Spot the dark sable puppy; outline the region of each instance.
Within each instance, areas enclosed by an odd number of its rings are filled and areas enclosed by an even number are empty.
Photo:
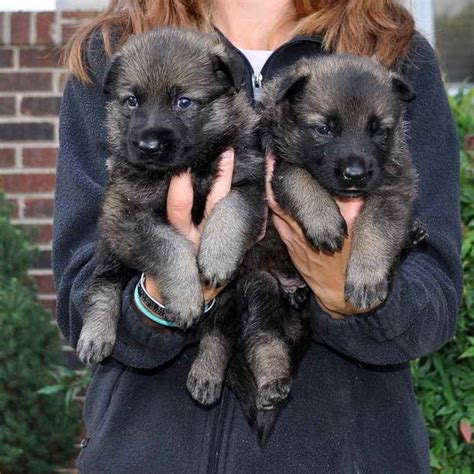
[[[268,87],[263,97],[262,120],[267,133],[266,144],[276,157],[275,176],[272,183],[276,199],[281,206],[298,221],[312,245],[318,249],[333,252],[341,247],[346,231],[345,223],[333,198],[363,196],[366,200],[353,228],[352,247],[346,275],[345,296],[356,308],[363,310],[386,298],[390,271],[403,248],[407,245],[413,225],[412,207],[416,192],[416,174],[405,140],[403,115],[404,103],[414,100],[414,94],[410,86],[398,75],[366,58],[332,55],[312,61],[301,61]]]
[[[265,146],[276,158],[272,185],[276,199],[283,209],[298,221],[312,245],[321,250],[333,252],[341,247],[346,233],[346,226],[335,201],[335,197],[364,196],[365,203],[354,227],[351,253],[347,271],[345,295],[356,308],[365,309],[386,298],[389,274],[400,253],[412,237],[412,205],[415,195],[416,176],[405,141],[402,104],[415,98],[411,88],[397,75],[368,59],[334,55],[299,62],[266,86],[260,106],[261,122]],[[249,422],[255,423],[260,439],[264,439],[272,428],[278,409],[289,393],[292,375],[308,339],[306,298],[309,292],[302,283],[273,227],[269,223],[266,237],[248,252],[242,265],[235,291],[236,307],[243,316],[238,320],[240,337],[236,343],[227,374],[227,382],[240,399]],[[208,359],[223,361],[229,357],[229,346],[214,343]],[[214,328],[213,340],[222,342],[226,338],[216,335],[219,328]],[[212,374],[207,376],[207,386],[212,385]]]
[[[105,79],[104,89],[108,96],[106,124],[110,154],[108,161],[109,178],[104,192],[96,253],[96,266],[88,291],[84,324],[77,349],[82,361],[96,362],[109,355],[114,343],[123,287],[133,272],[152,273],[160,284],[160,292],[168,311],[167,318],[182,328],[188,328],[201,315],[203,307],[201,279],[220,286],[233,276],[246,250],[257,238],[263,224],[265,211],[264,190],[264,162],[255,135],[256,117],[243,92],[239,93],[243,72],[240,60],[225,48],[216,35],[206,35],[184,29],[162,28],[131,38],[112,60]],[[235,164],[231,192],[215,206],[206,224],[197,256],[192,244],[169,225],[166,214],[166,197],[171,177],[188,169],[192,170],[194,191],[193,220],[197,224],[202,220],[206,198],[217,173],[219,155],[229,147],[235,150]]]

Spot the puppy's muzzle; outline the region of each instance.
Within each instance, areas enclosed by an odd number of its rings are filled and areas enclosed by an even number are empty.
[[[174,131],[167,129],[158,129],[154,130],[146,130],[142,132],[138,139],[132,141],[133,145],[138,149],[140,153],[148,157],[170,151],[173,147],[175,140]]]
[[[352,157],[342,161],[339,166],[335,171],[337,177],[340,184],[341,190],[353,191],[362,190],[366,188],[371,179],[373,174],[373,170],[371,165],[366,163],[363,159],[356,157]]]

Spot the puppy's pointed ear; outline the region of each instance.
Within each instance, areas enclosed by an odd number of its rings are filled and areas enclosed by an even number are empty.
[[[399,99],[405,102],[410,102],[412,101],[417,97],[413,89],[402,77],[395,73],[392,77],[392,85],[393,91],[398,95]]]
[[[284,78],[281,82],[278,89],[276,97],[276,104],[289,100],[297,94],[302,92],[309,78],[309,74],[302,74],[298,75],[289,75]]]
[[[118,75],[122,66],[123,61],[122,56],[118,54],[113,57],[110,62],[104,76],[103,87],[103,92],[106,94],[110,94],[115,88]]]
[[[227,51],[219,51],[213,55],[213,65],[215,73],[223,74],[228,80],[234,89],[239,92],[242,87],[242,84],[244,76],[244,65],[241,59],[234,53]]]

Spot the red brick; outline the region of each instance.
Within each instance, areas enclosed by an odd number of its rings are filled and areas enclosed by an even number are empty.
[[[25,115],[32,116],[57,116],[59,112],[60,100],[62,99],[59,96],[55,97],[23,97],[21,104],[21,113]]]
[[[56,300],[40,300],[40,304],[47,310],[51,313],[52,318],[55,319],[56,317]]]
[[[24,167],[53,167],[56,165],[57,153],[57,148],[24,148],[22,156],[23,162]]]
[[[55,14],[51,12],[41,12],[37,14],[36,21],[36,44],[54,44],[53,31],[55,19]]]
[[[52,225],[46,225],[37,225],[37,231],[38,233],[36,238],[36,242],[39,244],[43,244],[50,243],[52,240]]]
[[[467,151],[471,151],[474,150],[474,134],[470,134],[465,137],[465,140],[464,147]]]
[[[23,224],[17,226],[20,227],[29,235],[33,236],[36,244],[50,244],[52,240],[52,224],[31,225],[27,225]]]
[[[53,218],[53,213],[54,201],[51,199],[45,199],[26,199],[25,202],[24,214],[25,218]]]
[[[15,98],[13,97],[0,97],[0,116],[10,116],[15,115]]]
[[[62,18],[65,19],[72,19],[83,20],[93,18],[97,16],[97,11],[78,10],[76,11],[63,11],[62,14]]]
[[[62,39],[63,43],[66,43],[78,29],[78,25],[63,25],[62,28]]]
[[[36,284],[39,293],[42,294],[46,295],[50,295],[55,293],[55,290],[53,280],[53,276],[51,275],[34,275],[33,278]]]
[[[0,176],[0,186],[5,192],[9,193],[44,192],[50,192],[54,191],[55,175],[53,174],[13,174],[11,175],[6,175]]]
[[[30,14],[23,12],[16,12],[11,14],[11,44],[19,45],[22,44],[29,44],[29,26]]]
[[[31,73],[27,72],[10,72],[6,73],[0,73],[0,92],[7,91],[16,91],[20,92],[25,91],[50,91],[52,88],[52,74],[48,72],[40,72],[42,73],[34,72]]]
[[[13,219],[17,219],[19,216],[19,208],[18,201],[15,199],[8,199],[7,202],[11,209],[10,217]]]
[[[20,67],[43,68],[50,67],[54,68],[58,66],[60,59],[60,52],[58,48],[28,48],[26,49],[21,49],[20,52],[19,63],[20,61]]]
[[[3,44],[3,34],[4,30],[3,29],[4,13],[1,13],[0,11],[0,44]]]
[[[0,68],[14,67],[13,66],[13,51],[9,49],[0,49]]]
[[[10,149],[6,148],[8,149],[0,149],[0,167],[4,168],[7,167],[13,167],[15,164],[15,151],[14,149]]]
[[[54,139],[54,124],[45,122],[44,123],[36,122],[29,123],[27,122],[22,122],[20,123],[0,123],[0,141],[8,142],[9,141],[50,141]]]

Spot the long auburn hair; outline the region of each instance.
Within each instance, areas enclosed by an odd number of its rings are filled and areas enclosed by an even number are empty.
[[[341,53],[349,53],[374,57],[387,66],[391,66],[404,56],[414,32],[414,21],[410,13],[396,0],[294,0],[294,34],[314,34],[322,36],[325,49]],[[123,44],[130,35],[141,33],[158,26],[168,26],[189,27],[208,32],[212,29],[211,15],[212,0],[110,0],[109,6],[94,19],[78,29],[66,46],[64,53],[65,62],[69,70],[84,83],[90,83],[85,56],[85,47],[87,39],[94,30],[100,30],[104,41],[105,50],[108,55],[112,54],[111,31],[119,31],[118,45]]]

